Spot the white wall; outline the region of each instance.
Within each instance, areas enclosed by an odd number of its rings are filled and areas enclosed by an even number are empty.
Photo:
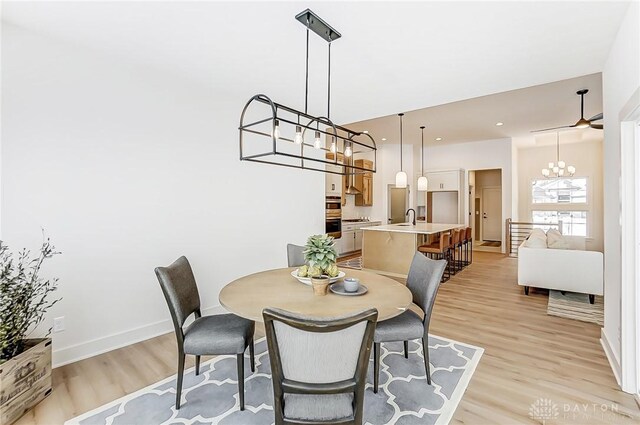
[[[590,198],[588,202],[590,206],[589,219],[589,238],[587,242],[587,249],[602,252],[604,244],[603,227],[603,176],[602,141],[597,139],[583,142],[561,144],[561,157],[567,164],[576,166],[576,177],[587,177],[590,188]],[[531,221],[531,180],[542,178],[541,171],[551,161],[555,162],[556,154],[556,144],[552,145],[529,147],[518,149],[518,191],[519,195],[518,210],[518,215],[521,220],[527,222]]]
[[[603,70],[604,131],[604,239],[605,261],[605,323],[603,333],[603,342],[615,372],[619,374],[621,340],[620,342],[621,322],[620,308],[621,296],[621,271],[620,252],[621,232],[625,230],[620,228],[620,113],[630,98],[640,86],[640,5],[634,1],[629,7],[627,14],[619,31]]]
[[[465,217],[465,224],[469,224],[468,213],[469,209],[468,184],[468,171],[473,170],[502,169],[502,220],[512,217],[512,151],[511,139],[492,140],[454,144],[446,144],[425,147],[425,172],[448,169],[465,169]],[[505,240],[505,232],[503,224],[502,229],[502,239]],[[503,252],[506,244],[502,244]]]
[[[2,31],[2,165],[1,223],[2,239],[15,250],[24,247],[38,249],[42,226],[63,254],[48,262],[43,275],[60,277],[59,295],[64,299],[52,309],[50,317],[66,316],[66,331],[54,335],[54,364],[65,363],[171,330],[168,310],[153,271],[156,266],[168,264],[184,253],[190,260],[198,280],[202,303],[207,312],[218,311],[218,291],[234,278],[263,269],[286,266],[286,242],[303,243],[308,235],[324,231],[324,174],[238,161],[238,126],[240,110],[248,99],[227,97],[223,89],[212,91],[140,64],[127,63],[120,57],[59,42],[4,24]]]

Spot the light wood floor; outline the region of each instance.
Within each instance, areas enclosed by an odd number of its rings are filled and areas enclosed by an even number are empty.
[[[633,397],[619,390],[599,342],[600,328],[596,325],[546,315],[547,295],[539,291],[527,297],[516,284],[516,260],[497,254],[477,252],[472,265],[443,285],[438,295],[431,322],[431,333],[483,347],[485,352],[453,419],[455,424],[497,424],[542,423],[529,418],[529,406],[540,398],[549,399],[558,406],[558,417],[545,422],[549,424],[623,424],[640,423],[640,413]],[[18,421],[16,425],[39,424],[57,424],[172,375],[176,372],[176,347],[173,334],[168,334],[56,369],[53,374],[54,393]],[[187,366],[193,366],[191,357]]]

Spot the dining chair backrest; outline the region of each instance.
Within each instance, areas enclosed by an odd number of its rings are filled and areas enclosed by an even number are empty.
[[[306,247],[292,244],[287,244],[287,251],[288,267],[297,267],[305,264],[304,251]]]
[[[306,394],[354,394],[354,416],[362,415],[366,377],[370,354],[378,313],[376,309],[370,309],[347,316],[335,318],[320,318],[301,315],[274,308],[268,308],[263,311],[263,316],[270,358],[276,410],[280,407],[283,396],[287,393]]]
[[[425,315],[425,329],[428,329],[428,325],[438,289],[445,269],[447,264],[447,260],[432,260],[421,254],[416,252],[412,261],[407,279],[407,285],[413,296],[413,302],[421,308]]]
[[[186,319],[193,313],[200,315],[200,301],[198,289],[192,269],[186,257],[182,256],[168,266],[155,268],[155,272],[168,305],[176,331],[181,330]]]

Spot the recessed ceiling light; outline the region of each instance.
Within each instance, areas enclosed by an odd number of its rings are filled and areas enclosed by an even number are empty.
[[[385,138],[380,139],[383,141],[384,141],[388,140]]]
[[[505,124],[502,122],[498,122],[494,125],[498,126],[502,126]]]
[[[438,137],[434,139],[437,141],[441,141],[442,139],[442,137]]]

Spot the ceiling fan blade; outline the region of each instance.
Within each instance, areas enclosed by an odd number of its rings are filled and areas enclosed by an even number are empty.
[[[595,115],[589,119],[590,122],[595,121],[602,120],[603,118],[603,114],[602,112],[600,113]]]
[[[549,128],[536,130],[530,131],[533,133],[537,132],[541,132],[560,129],[567,128],[571,128],[576,126],[574,125],[567,125],[569,126],[564,126]]]
[[[594,123],[590,124],[590,127],[596,129],[602,130],[603,128],[603,124],[592,124]]]

